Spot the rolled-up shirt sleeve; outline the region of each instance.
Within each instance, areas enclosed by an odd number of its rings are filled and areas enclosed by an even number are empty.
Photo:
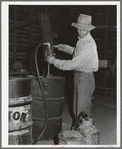
[[[64,45],[64,49],[63,47],[62,51],[67,53],[73,55],[74,51],[75,48],[68,45]]]
[[[88,62],[90,57],[91,57],[92,51],[91,52],[90,48],[92,44],[89,42],[86,44],[81,46],[80,44],[78,47],[75,48],[82,48],[78,50],[80,52],[71,60],[61,60],[55,59],[54,64],[54,66],[62,70],[74,70],[78,68],[83,66],[84,64]]]

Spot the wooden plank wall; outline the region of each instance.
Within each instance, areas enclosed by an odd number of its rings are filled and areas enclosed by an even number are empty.
[[[97,26],[101,26],[101,27],[93,31],[92,34],[97,44],[98,50],[99,59],[104,60],[109,60],[112,65],[114,61],[116,61],[117,44],[116,41],[116,6],[98,6],[100,7],[95,6],[91,8],[91,15],[93,15],[93,23]],[[109,70],[110,69],[99,69],[97,73],[95,73],[97,91],[105,94],[107,93],[111,94],[115,94],[116,90],[116,81],[113,77]],[[98,15],[95,15],[96,14]]]
[[[18,61],[21,62],[24,68],[25,69],[30,72],[35,71],[34,55],[35,49],[38,44],[43,42],[42,39],[42,35],[40,29],[39,22],[38,20],[35,24],[31,24],[24,27],[18,29],[14,31],[10,31],[9,36],[9,65],[9,69],[11,72],[13,64]],[[33,7],[17,6],[10,6],[9,9],[10,16],[9,23],[11,25],[15,23],[18,23],[22,21],[33,17],[34,16],[38,16],[38,13],[34,12],[33,11]],[[15,14],[15,10],[17,11]],[[16,22],[14,20],[15,18]]]

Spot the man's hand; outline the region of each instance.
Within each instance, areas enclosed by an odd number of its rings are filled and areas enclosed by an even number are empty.
[[[55,45],[52,47],[59,49],[57,50],[62,51],[65,45],[63,44],[57,44],[59,45]]]
[[[56,58],[52,56],[47,58],[47,62],[50,64],[54,64],[55,59]]]

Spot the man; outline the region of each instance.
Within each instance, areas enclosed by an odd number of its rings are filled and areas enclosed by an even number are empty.
[[[48,57],[47,61],[51,64],[55,64],[53,65],[61,70],[74,70],[74,103],[73,108],[75,116],[77,117],[80,112],[83,111],[87,113],[89,117],[90,115],[91,117],[91,97],[95,88],[95,82],[93,74],[94,71],[95,73],[98,69],[98,57],[96,44],[94,40],[90,34],[90,31],[95,28],[91,23],[92,17],[88,15],[80,14],[78,18],[77,23],[72,23],[72,27],[73,26],[78,29],[77,30],[79,36],[78,39],[79,39],[76,45],[76,48],[72,47],[68,45],[60,44],[56,46],[60,52],[61,51],[74,55],[73,56],[72,60],[61,60],[57,59],[54,57]]]

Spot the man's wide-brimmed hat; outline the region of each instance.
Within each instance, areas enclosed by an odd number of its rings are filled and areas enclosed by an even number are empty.
[[[71,25],[79,29],[86,30],[90,31],[91,30],[95,28],[96,27],[91,24],[92,20],[92,17],[88,15],[82,14],[80,14],[78,18],[77,23],[72,23]]]

